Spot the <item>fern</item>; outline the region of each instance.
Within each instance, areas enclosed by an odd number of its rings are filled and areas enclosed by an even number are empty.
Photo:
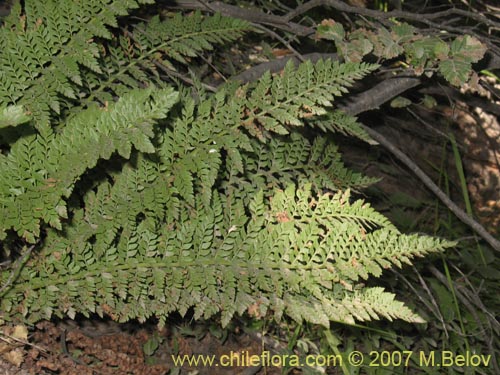
[[[302,125],[300,118],[305,118],[325,114],[325,107],[331,106],[335,96],[340,96],[347,92],[347,88],[351,86],[355,79],[359,79],[377,68],[377,65],[361,63],[351,63],[341,64],[336,61],[327,60],[321,61],[314,65],[309,62],[305,62],[296,69],[291,61],[285,67],[282,77],[276,77],[272,79],[270,74],[266,73],[259,81],[252,94],[248,99],[248,118],[245,122],[245,125],[252,135],[258,135],[262,132],[260,128],[280,134],[287,134],[286,125]]]
[[[154,148],[149,139],[153,134],[151,128],[154,121],[163,117],[175,101],[176,94],[171,90],[147,90],[132,92],[120,99],[116,104],[109,107],[104,111],[88,110],[68,121],[63,131],[59,134],[47,137],[35,135],[20,140],[12,148],[8,156],[0,164],[0,172],[3,178],[1,201],[0,229],[3,233],[12,228],[21,236],[30,242],[35,242],[40,233],[40,221],[62,230],[60,218],[67,218],[66,206],[62,198],[70,196],[75,183],[86,170],[94,167],[100,159],[109,159],[115,150],[124,158],[129,158],[132,146],[143,152],[153,152]]]
[[[326,132],[339,133],[348,136],[353,136],[366,142],[370,142],[371,138],[357,121],[355,117],[348,115],[341,111],[331,111],[321,116],[312,119],[308,122],[311,126],[316,127]]]
[[[168,88],[153,68],[159,60],[170,70],[218,44],[235,40],[249,25],[222,16],[202,17],[200,13],[161,20],[157,17],[148,25],[140,25],[98,48],[96,37],[111,38],[109,26],[117,27],[116,17],[137,6],[136,1],[98,3],[86,0],[77,12],[76,2],[65,0],[62,5],[26,2],[24,18],[18,5],[1,32],[4,36],[1,65],[7,68],[0,87],[0,135],[9,142],[0,159],[0,232],[7,250],[22,240],[36,245],[37,252],[22,269],[15,283],[3,291],[0,309],[4,319],[20,319],[31,322],[56,316],[99,313],[120,321],[157,317],[161,325],[173,310],[185,314],[192,308],[195,318],[218,315],[225,326],[236,313],[279,319],[285,314],[296,320],[328,325],[331,320],[349,322],[382,318],[422,321],[382,288],[365,288],[363,280],[380,275],[384,269],[409,263],[416,257],[443,250],[454,243],[425,236],[403,235],[382,215],[349,194],[374,182],[344,167],[337,148],[328,135],[312,132],[303,125],[367,138],[353,117],[327,111],[352,83],[378,68],[373,64],[324,61],[286,67],[281,75],[266,74],[259,82],[239,87],[228,85],[211,95],[198,91],[196,100],[187,88]],[[14,46],[18,36],[26,59],[20,59]],[[91,26],[78,23],[92,16]],[[46,44],[33,40],[44,37]]]
[[[77,212],[65,239],[51,231],[48,242],[50,249],[36,266],[23,270],[20,278],[31,286],[27,291],[22,281],[9,292],[1,307],[8,312],[19,304],[20,310],[32,320],[48,318],[53,314],[74,316],[75,312],[107,314],[120,321],[136,318],[143,321],[154,314],[163,321],[170,311],[178,311],[185,314],[190,307],[195,307],[195,317],[208,317],[221,312],[223,325],[235,314],[250,310],[254,315],[265,316],[269,307],[278,318],[284,312],[299,321],[303,319],[327,325],[331,319],[344,321],[367,320],[381,316],[392,318],[397,317],[415,321],[420,319],[379,288],[358,290],[357,281],[372,274],[379,275],[382,267],[386,268],[393,264],[409,263],[411,258],[452,244],[426,237],[402,235],[382,216],[359,201],[351,205],[347,194],[314,196],[308,186],[298,190],[291,184],[285,191],[276,193],[270,204],[264,204],[262,191],[255,195],[249,206],[251,215],[240,211],[237,222],[228,210],[243,208],[244,202],[233,200],[230,208],[223,209],[222,202],[229,198],[219,194],[211,208],[204,208],[199,199],[196,205],[197,215],[192,217],[180,216],[166,221],[162,226],[155,222],[155,214],[141,208],[146,217],[138,221],[139,199],[125,206],[115,199],[112,188],[101,213],[100,220],[94,215]],[[112,228],[110,214],[122,219],[122,235],[114,246],[107,245],[98,253],[88,245],[88,239],[95,236],[96,245],[105,243]],[[128,168],[128,181],[135,180],[135,172]],[[104,231],[101,226],[106,219],[110,223]],[[311,305],[317,314],[311,314]]]
[[[51,0],[42,2],[34,1],[25,1],[25,9],[21,9],[20,2],[16,3],[0,32],[1,47],[0,60],[0,106],[12,104],[24,105],[27,110],[32,113],[38,130],[47,133],[52,114],[59,115],[63,98],[77,99],[78,90],[74,87],[82,84],[81,71],[82,67],[98,72],[102,71],[98,62],[99,52],[95,37],[110,38],[111,34],[106,26],[117,26],[116,16],[127,14],[128,9],[137,8],[139,3],[133,0],[121,1],[86,1],[82,3],[74,1],[59,1]],[[147,0],[142,0],[141,3],[151,3]]]
[[[113,93],[119,95],[131,88],[137,88],[150,81],[151,74],[157,78],[165,71],[175,73],[178,69],[173,65],[174,61],[184,64],[204,51],[211,51],[215,45],[234,41],[250,28],[249,24],[243,21],[218,15],[208,17],[204,17],[198,12],[188,16],[177,15],[162,21],[159,16],[153,17],[149,22],[135,25],[133,31],[127,33],[119,38],[118,43],[113,43],[108,46],[109,50],[102,62],[102,73],[94,71],[87,71],[86,82],[86,89],[90,95],[83,102],[98,100],[102,103],[113,100]],[[148,75],[145,70],[151,72]]]
[[[298,181],[304,182],[311,181],[316,191],[328,190],[333,191],[349,188],[359,190],[374,183],[376,179],[365,177],[346,168],[341,161],[341,156],[336,145],[328,142],[328,137],[316,137],[312,142],[296,131],[288,137],[274,137],[267,143],[251,142],[254,152],[242,151],[243,159],[241,170],[234,167],[232,159],[229,159],[230,176],[227,185],[237,186],[241,194],[251,195],[254,190],[274,188],[283,189],[289,184]],[[233,153],[238,152],[233,148]]]

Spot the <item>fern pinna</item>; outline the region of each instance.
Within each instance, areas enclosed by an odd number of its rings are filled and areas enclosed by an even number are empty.
[[[244,22],[219,16],[179,15],[117,32],[117,17],[138,6],[137,1],[26,1],[23,10],[18,4],[2,28],[0,107],[0,132],[3,152],[0,158],[0,231],[4,253],[17,250],[21,241],[36,248],[12,284],[2,290],[1,309],[3,319],[33,321],[57,316],[98,313],[119,320],[158,318],[161,325],[173,310],[185,314],[192,308],[196,318],[218,315],[225,326],[236,313],[280,319],[284,315],[328,326],[330,320],[347,322],[383,318],[416,321],[422,320],[381,288],[364,286],[363,279],[380,275],[383,269],[408,263],[414,258],[454,245],[450,242],[425,236],[401,234],[389,221],[363,201],[351,198],[350,191],[364,188],[374,180],[348,170],[327,133],[305,133],[302,124],[368,139],[354,118],[331,110],[332,102],[355,81],[375,70],[378,66],[361,62],[342,63],[330,61],[287,66],[281,75],[266,74],[259,82],[239,87],[228,83],[212,95],[199,90],[194,96],[186,86],[168,87],[157,72],[158,64],[173,70],[176,64],[186,64],[199,53],[239,37],[250,26]],[[8,280],[10,271],[3,271],[2,280]]]

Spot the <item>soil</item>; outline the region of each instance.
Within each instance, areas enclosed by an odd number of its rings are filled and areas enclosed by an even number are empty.
[[[208,327],[200,325],[189,327],[184,323],[180,326],[174,326],[159,331],[155,325],[133,323],[121,324],[96,318],[91,320],[82,320],[78,323],[69,319],[55,323],[46,321],[38,323],[29,339],[29,345],[13,344],[12,349],[21,353],[23,362],[17,367],[4,358],[0,359],[0,375],[46,375],[50,374],[69,375],[133,375],[196,374],[200,375],[227,374],[251,375],[264,373],[261,367],[228,366],[224,367],[206,366],[192,366],[186,365],[176,369],[171,356],[195,356],[202,355],[218,357],[225,354],[234,356],[233,364],[238,364],[238,360],[255,354],[259,355],[263,352],[262,342],[257,336],[245,333],[238,328],[225,332],[225,338],[217,337],[210,333]],[[145,345],[153,340],[159,343],[158,348],[149,357],[145,353]],[[265,373],[272,375],[281,373],[279,368],[268,368]]]

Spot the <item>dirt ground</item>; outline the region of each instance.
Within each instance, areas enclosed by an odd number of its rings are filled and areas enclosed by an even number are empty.
[[[10,346],[10,350],[19,352],[23,359],[18,368],[8,361],[9,356],[0,359],[0,375],[46,375],[50,374],[71,375],[139,375],[190,374],[194,375],[231,374],[247,375],[264,374],[262,367],[225,366],[227,367],[183,365],[181,369],[173,364],[172,355],[197,357],[199,355],[213,356],[232,355],[241,359],[254,354],[259,355],[263,352],[262,342],[257,336],[245,333],[237,327],[230,331],[225,331],[224,337],[218,337],[211,333],[209,328],[197,325],[191,327],[184,325],[158,330],[154,324],[119,324],[109,321],[95,319],[78,322],[69,320],[56,323],[44,321],[39,323],[29,337],[30,346],[15,342]],[[281,373],[279,368],[267,368],[265,373],[272,375]],[[149,350],[145,347],[153,342],[158,345],[154,352],[146,355]],[[232,363],[239,364],[235,358]]]

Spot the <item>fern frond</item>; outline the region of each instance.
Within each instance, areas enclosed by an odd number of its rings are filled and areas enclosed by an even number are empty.
[[[120,95],[122,90],[139,87],[151,81],[156,82],[157,78],[165,69],[175,72],[174,62],[188,64],[189,60],[205,51],[211,51],[215,45],[228,43],[240,38],[242,34],[250,29],[250,24],[242,20],[222,16],[218,14],[211,16],[202,16],[199,11],[189,16],[178,14],[172,17],[161,20],[159,16],[154,17],[146,23],[136,25],[132,31],[119,38],[119,43],[108,45],[109,53],[103,58],[104,74],[91,75],[90,71],[86,81],[92,80],[95,82],[89,82],[88,89],[91,94],[89,100],[98,99],[102,102],[109,100],[112,96],[110,92]]]
[[[215,44],[224,44],[235,40],[242,36],[242,34],[250,29],[249,23],[240,19],[236,19],[215,14],[214,16],[202,16],[200,12],[196,12],[189,16],[185,16],[178,14],[171,18],[161,21],[158,16],[154,17],[147,23],[137,26],[134,37],[138,44],[136,47],[151,54],[162,51],[167,59],[173,59],[182,63],[187,63],[187,59],[198,56],[201,52],[213,50]]]
[[[255,140],[251,141],[252,151],[239,150],[235,147],[228,148],[227,166],[230,171],[228,186],[237,186],[241,194],[245,193],[251,196],[255,190],[266,189],[284,189],[287,185],[296,181],[310,182],[317,192],[328,190],[333,192],[348,189],[359,190],[376,182],[376,179],[367,177],[346,168],[343,163],[338,148],[329,137],[318,135],[312,140],[298,132],[294,132],[288,137],[273,137],[267,144]],[[235,166],[234,155],[239,155]],[[237,162],[243,157],[241,165]]]
[[[312,64],[309,60],[296,68],[292,62],[288,63],[281,75],[273,77],[267,72],[259,81],[248,98],[248,114],[244,125],[255,134],[252,128],[262,126],[265,130],[280,134],[288,134],[287,125],[302,125],[301,119],[308,118],[326,113],[325,108],[331,106],[335,96],[340,96],[347,92],[347,88],[351,86],[355,80],[360,79],[377,68],[377,65],[362,63],[351,63],[341,64],[337,61],[327,60]]]
[[[363,201],[352,198],[350,192],[374,181],[346,169],[330,137],[296,128],[305,123],[367,139],[355,119],[336,112],[326,113],[326,108],[354,82],[374,70],[377,65],[323,61],[303,64],[296,68],[289,64],[280,75],[265,75],[259,82],[240,87],[229,84],[212,95],[197,92],[196,99],[187,89],[179,88],[180,94],[160,83],[159,65],[171,70],[219,44],[236,40],[249,24],[220,16],[204,17],[199,13],[162,20],[156,18],[98,46],[96,38],[110,38],[118,18],[140,3],[133,0],[39,2],[26,0],[25,15],[18,4],[0,32],[0,131],[9,144],[0,156],[0,238],[12,241],[40,242],[14,284],[2,291],[0,309],[3,319],[21,319],[30,322],[55,316],[98,313],[120,321],[157,317],[162,325],[170,312],[177,311],[183,315],[192,310],[196,318],[218,315],[225,326],[236,313],[279,319],[284,315],[325,325],[331,320],[345,321],[400,318],[417,322],[419,318],[380,288],[365,288],[364,279],[382,274],[383,269],[410,263],[414,258],[450,247],[454,243],[429,237],[401,234],[387,219]],[[9,278],[9,271],[2,270],[1,279]]]
[[[21,16],[20,5],[14,8],[6,23],[12,26],[0,28],[0,38],[3,47],[0,52],[0,106],[19,104],[24,106],[33,116],[34,124],[38,130],[48,134],[51,117],[60,113],[63,98],[75,99],[82,83],[82,67],[101,73],[101,67],[97,60],[99,56],[99,49],[93,37],[112,38],[108,28],[117,26],[116,16],[126,15],[128,9],[138,8],[138,2],[133,0],[106,0],[105,2],[93,0],[77,1],[60,1],[52,0],[44,1],[28,0],[24,2],[26,16]]]
[[[336,110],[337,111],[329,111],[323,115],[314,118],[306,122],[313,127],[317,127],[323,131],[328,131],[334,133],[339,133],[348,136],[353,136],[366,142],[370,142],[371,138],[357,121],[357,118],[346,114],[344,112]]]
[[[1,199],[0,229],[4,231],[13,228],[23,237],[32,243],[39,234],[39,228],[41,220],[57,228],[61,228],[60,218],[66,218],[66,205],[62,197],[69,197],[76,182],[85,171],[95,166],[100,159],[109,159],[115,151],[125,158],[129,158],[132,146],[143,152],[153,152],[154,148],[149,139],[153,136],[152,126],[155,121],[164,117],[176,100],[177,95],[172,89],[160,90],[147,89],[132,92],[122,97],[116,104],[112,104],[106,109],[89,109],[70,119],[60,134],[44,137],[40,135],[33,135],[17,142],[12,148],[7,158],[0,163],[0,173],[3,177]]]
[[[273,310],[277,319],[284,313],[299,321],[305,320],[326,325],[331,319],[345,321],[377,319],[381,316],[391,319],[396,318],[419,321],[418,317],[380,288],[362,289],[356,282],[357,278],[366,276],[361,263],[397,264],[427,252],[440,251],[453,243],[427,237],[425,244],[416,238],[398,233],[386,219],[361,202],[349,203],[348,194],[314,195],[308,186],[298,190],[292,185],[266,202],[262,192],[256,195],[249,206],[251,217],[246,214],[241,200],[233,198],[230,206],[222,204],[228,197],[221,196],[212,201],[212,207],[203,206],[201,198],[196,200],[196,215],[180,215],[160,223],[159,216],[142,207],[143,215],[137,215],[138,206],[117,206],[112,200],[113,193],[105,188],[106,194],[97,193],[104,199],[111,199],[98,215],[85,216],[79,210],[65,237],[48,235],[49,247],[43,257],[21,272],[20,282],[2,298],[2,310],[14,314],[13,307],[19,303],[20,311],[30,321],[76,312],[108,314],[120,322],[136,318],[142,321],[153,315],[163,322],[170,311],[185,313],[194,306],[195,317],[209,317],[219,312],[225,325],[235,313],[248,311],[257,316],[263,316]],[[116,215],[122,211],[122,224],[107,234],[100,224],[108,220],[107,229],[111,229],[110,215]],[[93,251],[86,238],[96,238],[98,244],[106,237],[111,240],[102,253]],[[156,183],[143,186],[145,192]],[[59,267],[56,273],[52,271],[54,266]],[[352,269],[346,272],[348,262]]]

